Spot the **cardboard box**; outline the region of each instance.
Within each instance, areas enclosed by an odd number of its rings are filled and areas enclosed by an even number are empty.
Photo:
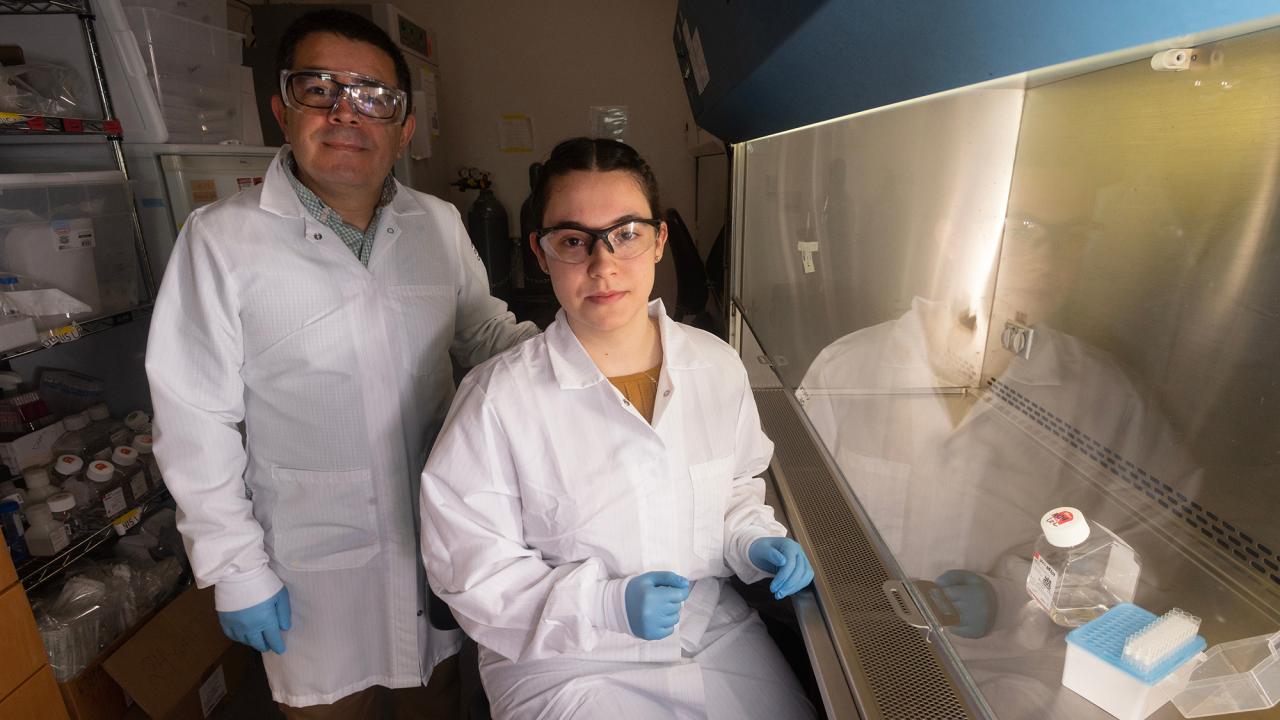
[[[212,589],[198,590],[192,586],[144,622],[131,634],[113,644],[82,672],[61,686],[68,712],[73,720],[117,720],[136,717],[160,720],[203,720],[238,686],[254,654],[248,647],[230,642],[221,631],[214,608]]]
[[[46,665],[28,679],[15,691],[0,701],[0,718],[20,718],[24,720],[67,720],[68,716],[62,702],[52,669]]]
[[[52,447],[59,437],[66,432],[62,421],[58,421],[53,424],[9,442],[0,444],[0,457],[14,475],[20,474],[23,469],[34,465],[47,464],[53,460]]]
[[[0,673],[0,697],[6,696],[24,682],[46,662],[45,648],[36,627],[35,621],[22,585],[14,584],[0,594]]]
[[[158,720],[203,720],[237,687],[253,655],[249,648],[231,642],[223,633],[218,623],[211,589],[201,590],[190,588],[158,613],[110,656],[104,664],[106,671],[149,717]]]

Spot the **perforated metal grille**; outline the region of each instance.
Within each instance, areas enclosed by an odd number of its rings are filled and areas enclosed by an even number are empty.
[[[1080,430],[1008,385],[994,378],[990,386],[996,397],[1104,468],[1112,475],[1144,494],[1160,506],[1230,554],[1240,565],[1280,586],[1280,554],[1247,533],[1172,487],[1119,453]]]
[[[775,442],[775,457],[794,506],[793,521],[804,527],[820,581],[836,604],[824,606],[834,632],[844,633],[847,641],[836,646],[852,649],[855,656],[844,658],[853,672],[861,676],[853,680],[868,717],[906,720],[972,718],[937,654],[918,630],[907,625],[895,615],[882,588],[889,575],[866,534],[820,456],[819,451],[781,389],[759,389],[755,392],[765,433]]]

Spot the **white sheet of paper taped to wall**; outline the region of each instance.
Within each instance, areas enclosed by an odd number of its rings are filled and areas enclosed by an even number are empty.
[[[499,121],[499,151],[506,153],[533,153],[532,121],[529,116],[522,114],[502,114]]]

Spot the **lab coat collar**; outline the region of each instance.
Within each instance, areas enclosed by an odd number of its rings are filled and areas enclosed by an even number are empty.
[[[569,326],[563,308],[557,312],[555,322],[545,331],[551,366],[561,389],[582,389],[608,380],[591,359]],[[684,331],[668,316],[661,299],[654,299],[648,305],[648,316],[658,318],[660,338],[663,350],[663,371],[709,367],[709,363],[700,358],[686,337]]]
[[[292,148],[286,144],[278,152],[271,162],[265,177],[259,205],[261,209],[282,217],[293,218],[307,217],[307,213],[303,207],[286,174],[291,171],[285,166],[285,161]],[[397,183],[397,190],[393,199],[383,210],[384,218],[389,213],[398,216],[423,214],[428,212],[417,195],[397,180],[392,179]]]

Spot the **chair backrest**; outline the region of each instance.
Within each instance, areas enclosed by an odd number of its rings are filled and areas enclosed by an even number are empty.
[[[689,315],[697,315],[705,309],[709,297],[708,280],[705,267],[690,232],[676,209],[671,208],[664,212],[668,230],[667,246],[672,256],[676,272],[677,294],[675,317],[679,321]]]

